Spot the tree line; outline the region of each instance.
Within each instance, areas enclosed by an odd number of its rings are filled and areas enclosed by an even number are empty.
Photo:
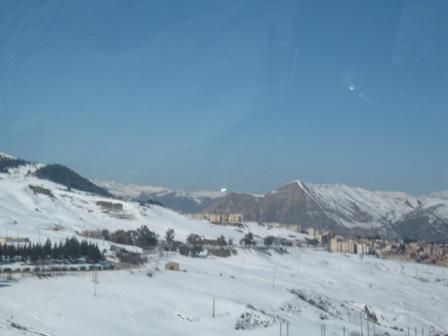
[[[143,248],[153,248],[157,246],[158,242],[158,235],[154,232],[149,229],[145,224],[136,230],[130,230],[126,231],[124,230],[118,230],[114,232],[110,232],[106,230],[101,231],[102,235],[105,240],[110,241],[114,243],[126,245],[132,245],[137,246]]]
[[[63,242],[55,243],[53,244],[49,238],[43,245],[39,243],[29,243],[20,245],[0,244],[0,262],[8,262],[21,261],[35,263],[39,261],[46,261],[54,259],[76,261],[82,258],[89,262],[94,263],[104,259],[104,257],[96,244],[91,243],[86,240],[79,241],[76,237],[68,238]]]

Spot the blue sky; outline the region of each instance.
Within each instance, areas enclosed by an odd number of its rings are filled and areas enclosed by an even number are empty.
[[[63,163],[89,177],[196,190],[226,187],[230,190],[264,192],[296,178],[316,183],[341,183],[374,189],[399,190],[420,194],[448,188],[448,96],[448,1],[332,0],[272,1],[268,0],[194,1],[24,1],[0,0],[0,150],[35,161]]]

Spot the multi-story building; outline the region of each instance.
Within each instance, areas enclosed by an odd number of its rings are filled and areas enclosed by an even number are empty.
[[[330,240],[330,251],[332,252],[336,252],[347,253],[356,254],[357,252],[357,245],[355,241],[351,240],[345,240],[341,237],[336,237]]]
[[[242,224],[243,222],[243,214],[237,213],[221,214],[199,213],[192,213],[194,214],[189,214],[189,217],[196,220],[207,220],[212,223],[217,224],[229,225]]]

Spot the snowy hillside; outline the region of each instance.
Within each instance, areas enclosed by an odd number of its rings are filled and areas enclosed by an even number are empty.
[[[1,152],[0,153],[0,159],[14,160],[16,159],[15,157],[5,153]]]
[[[24,165],[5,174],[0,174],[0,236],[17,236],[26,237],[36,241],[39,237],[43,240],[48,237],[55,241],[85,230],[106,229],[110,231],[121,229],[135,229],[145,224],[162,237],[169,228],[174,228],[177,240],[183,240],[191,233],[196,233],[207,238],[215,239],[221,235],[238,240],[249,230],[256,234],[287,236],[294,233],[287,230],[274,229],[270,232],[254,223],[248,223],[244,230],[210,224],[209,222],[192,220],[174,211],[155,205],[142,205],[137,202],[115,200],[71,189],[70,191],[65,187],[55,183],[35,177],[32,173],[42,165]],[[111,211],[104,208],[99,202],[120,203],[123,209]]]
[[[98,295],[94,298],[90,272],[50,278],[45,280],[29,277],[20,278],[18,282],[0,282],[0,335],[5,336],[34,335],[56,336],[101,335],[115,336],[172,335],[278,335],[281,323],[286,336],[286,321],[289,325],[290,335],[318,335],[323,324],[327,335],[343,335],[343,327],[348,335],[363,328],[364,335],[377,335],[406,336],[409,329],[414,335],[414,328],[426,335],[445,335],[448,331],[448,316],[445,311],[448,306],[448,271],[443,268],[376,259],[367,257],[348,256],[304,249],[291,249],[289,254],[265,253],[252,250],[240,250],[238,255],[228,258],[207,259],[166,256],[147,265],[147,269],[127,271],[105,271],[99,273]],[[148,269],[153,270],[157,263],[161,269],[166,260],[176,260],[184,272],[156,271],[152,277],[145,275]],[[215,318],[212,317],[213,298],[215,301]],[[371,321],[367,323],[367,315]]]

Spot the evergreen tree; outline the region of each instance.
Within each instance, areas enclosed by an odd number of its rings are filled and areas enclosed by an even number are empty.
[[[165,239],[167,243],[172,244],[174,240],[175,236],[175,233],[173,229],[168,229],[170,230],[167,230],[165,235]]]
[[[51,242],[49,238],[48,237],[43,247],[43,255],[44,257],[48,257],[52,256],[52,246]]]

